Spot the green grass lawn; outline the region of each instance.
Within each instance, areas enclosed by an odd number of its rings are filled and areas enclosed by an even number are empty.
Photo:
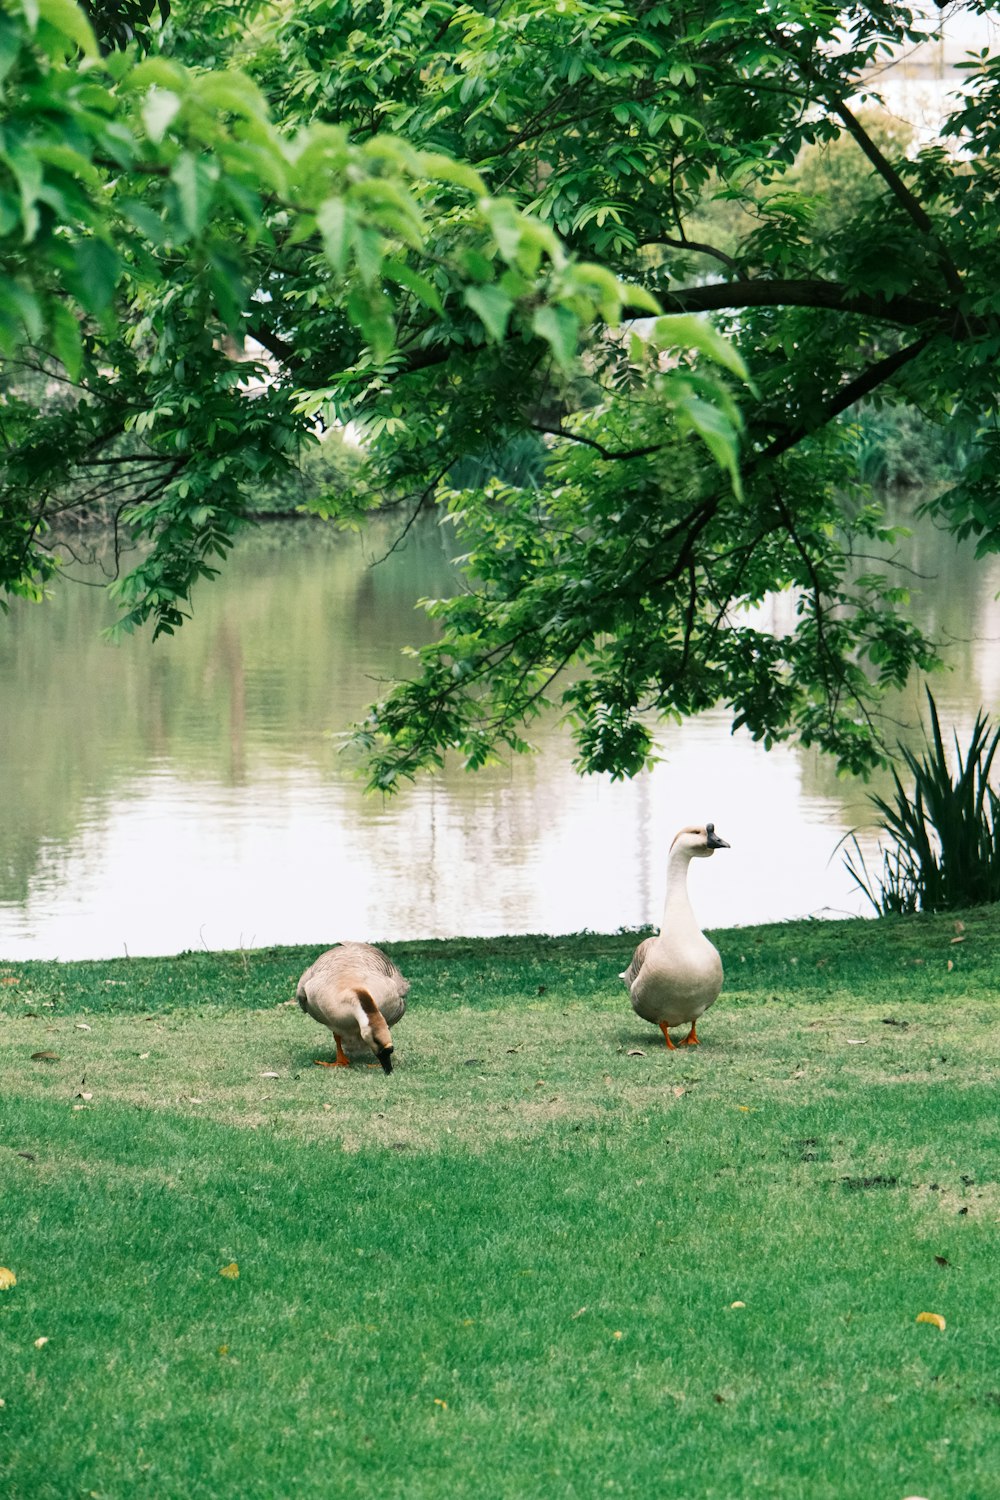
[[[430,942],[388,948],[413,982],[409,1012],[395,1032],[397,1070],[316,1068],[333,1041],[290,1002],[298,975],[322,947],[81,964],[0,964],[0,1260],[18,1279],[0,1298],[0,1497],[23,1500],[339,1497],[666,1497],[670,1500],[996,1500],[1000,1495],[997,1225],[1000,910],[947,919],[801,924],[715,933],[728,973],[722,998],[699,1027],[702,1047],[668,1053],[658,1032],[634,1017],[616,973],[631,956],[632,936]],[[922,1311],[942,1315],[946,1328],[915,1321]]]

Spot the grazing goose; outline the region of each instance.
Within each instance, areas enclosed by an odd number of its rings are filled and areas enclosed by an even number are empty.
[[[665,905],[660,934],[639,944],[628,969],[619,975],[630,992],[632,1006],[638,1015],[661,1028],[668,1048],[675,1050],[667,1028],[690,1023],[690,1031],[683,1044],[697,1046],[696,1022],[718,997],[724,976],[719,953],[700,930],[687,894],[687,870],[692,858],[710,857],[717,848],[729,848],[728,843],[716,835],[712,822],[704,826],[683,828],[674,838],[669,855]]]
[[[409,983],[388,957],[377,948],[363,943],[345,943],[323,953],[302,975],[298,984],[296,998],[303,1011],[330,1028],[336,1042],[337,1054],[334,1066],[350,1066],[342,1041],[365,1045],[374,1053],[386,1074],[391,1074],[393,1046],[389,1027],[399,1021],[404,1012]]]

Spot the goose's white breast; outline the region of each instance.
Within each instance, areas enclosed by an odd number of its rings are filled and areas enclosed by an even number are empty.
[[[651,944],[639,973],[631,986],[630,994],[633,1007],[640,1016],[655,1023],[662,1021],[669,1025],[677,1025],[697,1020],[720,994],[723,976],[722,962],[717,949],[699,932],[696,939],[692,934],[682,943],[672,943],[664,939]]]

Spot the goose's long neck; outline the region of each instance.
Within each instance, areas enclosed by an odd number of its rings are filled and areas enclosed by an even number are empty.
[[[676,932],[685,928],[700,931],[688,896],[687,875],[691,857],[687,850],[678,848],[671,851],[668,862],[666,894],[661,932]]]

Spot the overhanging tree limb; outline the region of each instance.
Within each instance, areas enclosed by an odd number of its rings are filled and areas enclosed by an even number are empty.
[[[963,151],[951,161],[937,143],[897,167],[890,130],[852,108],[874,60],[912,35],[911,7],[888,0],[876,9],[783,0],[779,13],[741,0],[716,13],[660,5],[458,6],[383,0],[380,28],[309,27],[296,6],[268,11],[266,47],[226,54],[238,31],[209,7],[188,6],[151,63],[103,69],[88,32],[74,38],[73,5],[48,5],[44,27],[12,13],[22,45],[7,78],[0,155],[13,150],[20,192],[0,233],[0,345],[17,358],[24,326],[48,352],[39,374],[18,369],[4,395],[5,491],[18,525],[0,529],[0,580],[32,590],[39,576],[38,497],[92,496],[95,474],[128,473],[94,437],[154,452],[168,484],[121,529],[144,546],[119,600],[128,620],[179,621],[187,590],[241,524],[248,493],[270,482],[330,412],[360,416],[366,435],[366,492],[342,501],[346,519],[391,497],[427,495],[457,454],[476,459],[477,479],[448,501],[469,560],[460,585],[469,591],[436,611],[442,637],[373,733],[382,766],[414,769],[455,745],[481,764],[492,728],[532,711],[553,667],[573,654],[583,760],[614,773],[636,770],[648,745],[634,705],[682,714],[721,701],[766,741],[797,734],[854,769],[870,763],[875,744],[844,703],[872,688],[857,664],[884,662],[893,680],[929,655],[888,585],[851,593],[848,560],[882,534],[872,505],[842,502],[856,487],[855,424],[836,420],[867,397],[919,391],[925,412],[971,430],[997,403],[996,339],[1000,336],[1000,182],[990,165],[1000,149],[989,64],[958,115]],[[731,619],[726,607],[811,578],[774,495],[808,555],[829,628],[803,618],[786,638]],[[964,500],[947,502],[958,529],[978,530],[999,505],[1000,443],[969,467]],[[281,371],[251,389],[230,341],[255,334]],[[684,315],[686,345],[661,352],[638,336],[656,311]],[[726,279],[691,286],[691,255],[710,255]],[[532,484],[518,484],[511,455],[521,443],[533,453]],[[732,487],[739,401],[744,433],[743,489]],[[92,173],[75,181],[64,148],[70,138]],[[722,313],[728,346],[707,320]]]

